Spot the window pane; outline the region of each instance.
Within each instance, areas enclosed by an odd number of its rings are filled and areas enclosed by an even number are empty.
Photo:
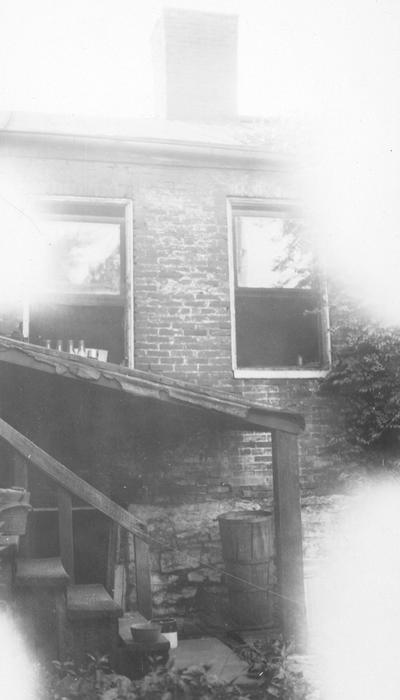
[[[307,247],[302,224],[299,220],[266,216],[262,217],[246,216],[236,217],[236,252],[237,286],[242,287],[275,288],[296,288],[307,289],[311,288],[312,257]]]
[[[282,368],[287,367],[318,367],[321,359],[319,319],[317,294],[309,290],[273,290],[238,290],[235,298],[236,316],[237,367],[265,368],[270,367]]]
[[[55,220],[50,222],[43,222],[41,226],[44,257],[44,285],[47,290],[56,293],[93,294],[119,294],[121,290],[120,225],[115,223],[103,223]]]

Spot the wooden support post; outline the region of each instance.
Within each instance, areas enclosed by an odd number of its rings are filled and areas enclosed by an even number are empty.
[[[26,460],[22,455],[15,451],[13,451],[12,459],[13,465],[13,485],[29,490],[28,475],[28,465]],[[19,546],[19,555],[22,557],[28,557],[34,555],[35,545],[35,519],[32,511],[28,516],[27,526],[25,535],[21,539]]]
[[[65,489],[59,488],[57,490],[58,511],[59,525],[59,534],[60,554],[63,566],[70,577],[71,584],[74,582],[74,554],[73,531],[73,523],[72,502],[71,495]]]
[[[13,485],[22,487],[28,490],[28,472],[26,459],[22,455],[15,451],[14,451],[12,456],[13,462]]]
[[[136,579],[136,584],[137,604],[138,610],[146,619],[151,619],[152,615],[151,575],[150,568],[149,545],[137,536],[134,536],[135,565]]]
[[[115,570],[120,547],[120,528],[118,524],[111,520],[109,527],[108,549],[107,554],[106,586],[106,589],[111,596],[114,597]]]
[[[275,533],[276,541],[278,577],[283,634],[286,641],[294,637],[298,651],[304,651],[306,646],[306,616],[303,565],[301,513],[299,480],[297,436],[280,431],[273,431],[272,436],[273,458]]]
[[[57,636],[58,658],[61,662],[67,660],[68,654],[68,636],[69,632],[66,607],[66,595],[65,590],[60,589],[55,591],[55,604],[56,626]]]

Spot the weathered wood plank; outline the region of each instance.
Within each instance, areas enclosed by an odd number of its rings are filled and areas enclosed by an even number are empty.
[[[73,379],[82,381],[87,380],[101,387],[125,392],[133,397],[146,397],[171,403],[186,409],[197,409],[199,413],[211,411],[224,415],[231,420],[233,429],[243,429],[242,421],[248,423],[258,430],[262,429],[271,430],[276,429],[296,434],[304,430],[304,421],[301,415],[288,411],[276,410],[254,405],[241,399],[214,391],[206,391],[188,384],[159,377],[109,363],[101,363],[96,360],[73,356],[53,350],[31,345],[0,336],[0,362],[7,362],[20,366],[29,367],[53,374],[63,374]]]
[[[14,452],[12,457],[13,461],[13,485],[22,487],[28,491],[28,469],[26,459],[19,454],[18,452]]]
[[[17,452],[14,451],[12,455],[13,481],[13,485],[29,490],[28,468],[26,459]],[[28,514],[27,526],[25,535],[21,538],[19,546],[19,556],[26,557],[32,556],[34,549],[34,539],[35,535],[34,530],[33,513]]]
[[[126,571],[125,564],[121,563],[116,565],[114,575],[114,591],[113,598],[116,603],[120,606],[122,610],[125,610],[126,604]]]
[[[59,531],[59,541],[61,561],[70,578],[71,583],[74,583],[74,553],[73,530],[73,523],[72,500],[70,495],[64,488],[57,488],[58,515]]]
[[[147,543],[135,536],[134,539],[135,561],[136,586],[137,602],[138,609],[141,614],[148,619],[151,619],[152,615],[151,575],[150,566],[149,547]]]
[[[66,595],[65,591],[55,591],[55,604],[56,626],[58,650],[58,659],[61,661],[66,661],[68,654],[68,623],[66,609]]]
[[[296,436],[276,430],[272,435],[273,461],[275,535],[276,541],[278,578],[283,632],[286,641],[294,637],[298,650],[304,650],[306,645],[306,616],[303,565],[301,512],[300,499],[298,459],[298,448]]]
[[[120,527],[115,522],[111,522],[110,525],[108,541],[107,561],[106,578],[106,589],[111,596],[114,597],[114,584],[115,570],[118,554],[120,543]]]
[[[20,454],[26,458],[28,464],[33,463],[59,485],[94,507],[121,526],[144,540],[149,541],[146,526],[132,514],[114,502],[94,487],[89,484],[12,427],[2,419],[0,419],[0,437],[15,448]]]

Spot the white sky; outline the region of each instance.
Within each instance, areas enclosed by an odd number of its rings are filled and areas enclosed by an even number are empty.
[[[90,114],[151,116],[153,105],[151,64],[149,39],[154,22],[164,4],[179,7],[239,13],[240,53],[239,107],[242,114],[265,115],[330,108],[332,101],[346,102],[353,89],[360,90],[360,99],[369,99],[363,92],[371,87],[381,96],[387,88],[396,62],[400,65],[398,33],[400,9],[399,0],[251,0],[80,0],[2,0],[0,4],[0,55],[1,69],[0,104],[1,109]]]
[[[153,25],[164,4],[178,7],[239,13],[239,113],[248,115],[271,116],[307,116],[315,138],[315,164],[303,173],[304,199],[314,217],[326,259],[386,320],[400,322],[400,261],[399,257],[400,211],[400,0],[169,0],[0,0],[0,109],[125,116],[152,116],[153,90],[149,39]]]

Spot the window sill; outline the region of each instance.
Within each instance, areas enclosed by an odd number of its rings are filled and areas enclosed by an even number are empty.
[[[245,368],[234,368],[233,373],[235,379],[323,379],[328,373],[329,369],[267,369]]]

